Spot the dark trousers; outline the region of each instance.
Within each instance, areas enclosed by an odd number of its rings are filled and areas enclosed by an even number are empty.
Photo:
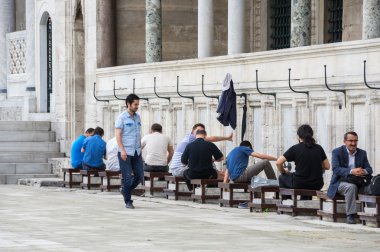
[[[169,168],[168,166],[163,166],[149,165],[145,163],[144,164],[144,171],[149,172],[168,172]]]
[[[188,169],[184,171],[183,176],[189,191],[191,191],[193,190],[191,182],[192,179],[215,179],[217,178],[217,174],[216,170],[212,169],[208,170],[205,170],[199,173],[200,172],[194,172],[189,169]]]
[[[130,156],[128,155],[126,160],[121,159],[121,154],[119,151],[118,156],[120,168],[122,175],[122,191],[125,203],[133,202],[131,199],[131,193],[138,185],[138,184],[142,182],[144,177],[143,164],[142,158],[141,155],[137,155],[137,151],[134,156]]]
[[[97,170],[102,171],[106,169],[106,167],[103,163],[103,165],[98,167],[94,167],[89,165],[84,162],[82,162],[82,169],[87,170]]]
[[[299,181],[294,177],[294,173],[284,173],[286,174],[281,174],[279,177],[279,187],[281,188],[300,189],[319,190],[323,187],[323,180],[315,182],[316,183],[308,183]],[[311,200],[312,198],[313,197],[307,196],[301,196],[301,200]],[[285,197],[282,199],[288,199],[292,197],[290,197]]]

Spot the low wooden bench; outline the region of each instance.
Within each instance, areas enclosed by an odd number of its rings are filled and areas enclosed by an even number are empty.
[[[266,210],[267,209],[277,210],[277,204],[271,203],[267,203],[268,198],[266,197],[266,193],[275,193],[275,199],[279,201],[279,186],[260,186],[262,187],[257,187],[255,188],[249,187],[248,190],[250,193],[250,202],[248,205],[250,209],[250,212],[253,212],[253,209],[259,210],[262,212]],[[253,203],[254,198],[258,198],[260,199],[260,203]]]
[[[144,189],[146,194],[147,190],[151,196],[152,194],[153,196],[154,192],[163,192],[164,188],[165,189],[167,188],[163,186],[155,186],[154,183],[154,179],[156,178],[160,179],[164,179],[166,175],[167,176],[172,174],[171,173],[165,172],[144,172]],[[149,186],[146,185],[146,183],[145,179],[148,179],[149,183]]]
[[[80,170],[80,174],[82,175],[82,183],[80,183],[80,186],[82,189],[87,188],[89,191],[92,187],[96,187],[99,188],[101,184],[100,182],[98,183],[93,183],[91,178],[93,177],[97,177],[99,176],[99,172],[102,172],[102,170],[97,170],[91,169],[93,170]],[[84,182],[84,177],[87,177],[87,182]]]
[[[102,192],[105,190],[109,192],[110,191],[113,189],[117,190],[120,189],[121,185],[121,180],[120,176],[121,172],[120,171],[116,171],[104,170],[106,171],[101,171],[99,172],[99,176],[101,179],[101,183],[100,188]],[[119,180],[120,183],[115,185],[114,186],[111,182],[111,179],[115,179],[115,178]]]
[[[180,191],[179,184],[182,182],[186,185],[183,177],[179,177],[171,176],[167,175],[166,177],[165,175],[165,180],[167,183],[167,187],[164,189],[163,190],[165,195],[168,200],[169,196],[174,196],[174,199],[177,200],[179,196],[191,197],[192,192],[188,191]],[[174,184],[174,189],[170,189],[169,186],[170,185],[171,185]]]
[[[361,201],[361,206],[362,212],[358,213],[359,218],[362,222],[363,225],[366,225],[367,220],[375,223],[377,228],[379,228],[380,226],[380,196],[365,195],[359,194],[358,196],[360,203]],[[366,203],[371,203],[375,204],[375,212],[373,213],[366,213],[365,211],[365,207]]]
[[[319,197],[320,204],[320,208],[321,209],[317,210],[317,214],[320,218],[320,220],[323,220],[323,216],[324,217],[332,218],[333,222],[337,222],[338,217],[339,218],[346,218],[346,213],[338,213],[338,205],[343,204],[345,204],[345,197],[337,193],[333,199],[331,199],[328,197],[326,192],[320,191],[316,191],[318,199]],[[332,211],[325,211],[324,206],[325,202],[331,202],[332,204]]]
[[[222,182],[222,180],[216,179],[194,179],[190,181],[193,186],[193,191],[191,195],[191,197],[193,200],[193,201],[197,200],[201,200],[201,203],[204,204],[206,199],[219,199],[220,195],[207,195],[206,192],[205,187],[206,185],[210,185],[217,186],[219,182]],[[201,188],[201,195],[196,195],[195,191],[198,186]]]
[[[219,204],[222,208],[223,205],[228,205],[231,207],[238,204],[242,202],[246,202],[248,200],[243,199],[239,200],[235,200],[234,197],[234,190],[237,189],[243,189],[245,193],[246,192],[250,183],[246,182],[242,183],[230,183],[218,182],[218,188],[220,188],[220,193]],[[223,195],[224,191],[226,191],[230,194],[229,195],[228,199],[224,199]]]
[[[277,205],[277,211],[279,214],[283,214],[284,212],[291,213],[292,216],[296,216],[300,213],[306,213],[314,215],[317,215],[317,212],[318,208],[312,208],[298,207],[298,201],[297,197],[300,196],[316,196],[316,190],[298,189],[280,188],[279,194],[280,194],[282,200],[284,195],[289,196],[291,196],[293,201],[293,205],[284,205],[282,202]]]
[[[80,169],[78,168],[62,168],[63,176],[63,187],[69,186],[69,188],[72,188],[74,186],[80,186],[81,182],[82,181],[73,181],[73,175],[80,175]],[[68,180],[66,179],[66,175],[68,175]]]

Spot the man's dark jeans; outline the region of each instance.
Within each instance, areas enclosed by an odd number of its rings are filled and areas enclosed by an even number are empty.
[[[137,187],[139,183],[142,183],[144,178],[143,163],[141,155],[137,155],[136,151],[134,156],[130,156],[128,155],[126,160],[122,160],[121,155],[119,151],[118,156],[120,168],[122,175],[122,191],[124,198],[125,203],[133,202],[131,199],[131,192]]]
[[[94,167],[89,165],[84,162],[82,162],[82,169],[87,170],[96,170],[103,171],[107,168],[106,167],[103,163],[103,165],[98,167]]]
[[[149,172],[168,172],[169,168],[167,165],[165,166],[149,165],[145,163],[144,164],[144,171]]]

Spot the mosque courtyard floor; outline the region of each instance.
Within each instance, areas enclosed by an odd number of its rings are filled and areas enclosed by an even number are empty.
[[[37,187],[10,185],[0,185],[0,251],[320,251],[378,251],[380,242],[380,228],[322,221],[314,217],[294,217],[272,213],[250,213],[248,209],[221,207],[216,204],[201,204],[188,201],[173,201],[162,198],[134,197],[135,210],[126,209],[119,193],[112,193],[48,187]]]

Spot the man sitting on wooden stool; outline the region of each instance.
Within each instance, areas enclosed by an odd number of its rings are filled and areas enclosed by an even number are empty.
[[[278,160],[276,157],[265,154],[259,153],[254,151],[250,142],[248,141],[242,141],[239,147],[235,147],[227,156],[227,169],[225,173],[224,179],[224,183],[227,183],[229,179],[235,182],[250,182],[252,177],[258,175],[262,171],[264,171],[268,179],[276,179],[276,176],[272,167],[269,160],[274,161]],[[251,166],[248,166],[249,156],[259,158],[264,160],[258,162]]]
[[[168,165],[170,162],[174,153],[172,141],[171,142],[170,138],[162,134],[162,127],[159,123],[154,123],[151,127],[151,134],[146,135],[142,138],[141,143],[141,147],[146,149],[146,155],[144,165],[144,171],[149,172],[168,172],[169,168]]]
[[[94,136],[89,136],[91,137],[86,138],[83,144],[82,151],[84,154],[82,165],[84,170],[89,170],[93,169],[98,170],[105,170],[106,167],[103,161],[103,158],[106,154],[106,143],[102,138],[104,134],[104,130],[100,127],[96,127],[94,132]]]
[[[92,128],[88,128],[85,132],[85,133],[80,136],[72,143],[71,154],[71,164],[74,169],[82,169],[82,163],[84,154],[81,151],[83,144],[83,143],[87,137],[95,135],[94,134],[94,129]]]
[[[189,168],[185,170],[183,174],[184,178],[189,190],[192,191],[191,179],[217,179],[217,172],[213,166],[213,160],[218,161],[223,161],[223,155],[216,145],[210,142],[205,141],[207,134],[205,130],[196,130],[196,140],[186,146],[185,150],[182,155],[181,160],[182,164],[188,165]]]
[[[368,160],[366,151],[357,148],[358,140],[358,136],[356,132],[351,131],[344,134],[344,145],[341,146],[333,150],[332,155],[332,165],[333,173],[327,195],[331,198],[334,198],[336,193],[345,196],[346,208],[346,224],[357,224],[353,216],[357,213],[356,204],[356,198],[358,193],[371,194],[369,183],[365,183],[365,181],[373,172]]]

